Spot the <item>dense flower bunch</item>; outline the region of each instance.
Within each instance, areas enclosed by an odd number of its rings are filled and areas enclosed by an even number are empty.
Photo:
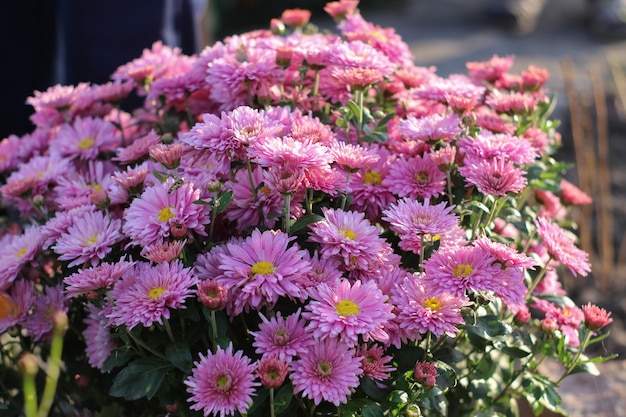
[[[467,73],[440,77],[433,68],[415,67],[409,48],[393,30],[379,27],[363,19],[354,0],[342,0],[325,6],[337,24],[337,34],[316,31],[306,10],[287,10],[270,28],[230,37],[191,57],[158,42],[136,59],[119,67],[106,85],[54,86],[29,98],[35,130],[21,137],[11,136],[0,142],[1,197],[5,212],[0,239],[1,415],[126,416],[332,415],[351,416],[515,416],[518,400],[527,400],[537,413],[546,408],[560,412],[557,383],[542,375],[540,365],[545,358],[562,362],[564,377],[608,358],[587,358],[584,349],[608,335],[601,331],[611,320],[610,313],[595,305],[576,306],[558,283],[561,273],[589,274],[588,255],[577,247],[569,210],[590,201],[588,196],[562,178],[565,167],[550,157],[560,143],[556,122],[549,119],[553,102],[543,86],[549,74],[536,67],[512,74],[513,56],[467,63]]]

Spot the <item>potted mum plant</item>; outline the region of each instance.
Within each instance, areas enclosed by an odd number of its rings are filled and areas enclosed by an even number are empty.
[[[555,102],[543,87],[549,73],[533,66],[520,73],[510,72],[515,58],[495,56],[486,62],[468,62],[465,73],[441,78],[433,68],[415,66],[409,48],[392,29],[379,27],[363,19],[354,0],[341,0],[324,8],[337,22],[337,32],[318,31],[306,10],[287,10],[266,29],[231,36],[190,57],[158,42],[136,59],[118,67],[107,84],[56,85],[29,98],[35,130],[23,136],[11,136],[0,141],[1,201],[5,211],[0,240],[0,411],[3,416],[398,416],[518,416],[518,403],[525,400],[537,415],[546,409],[564,414],[556,386],[573,372],[596,372],[594,364],[611,358],[586,356],[587,347],[604,339],[612,314],[595,305],[577,306],[559,284],[562,273],[586,276],[591,268],[587,254],[577,247],[570,209],[591,202],[587,194],[563,179],[567,166],[551,156],[560,145],[557,122],[549,118]],[[563,375],[550,379],[539,366],[546,360],[562,363]],[[124,101],[133,94],[143,99],[140,108],[124,109]]]

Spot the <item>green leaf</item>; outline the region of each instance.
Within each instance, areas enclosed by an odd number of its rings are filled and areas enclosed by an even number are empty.
[[[460,326],[470,333],[487,340],[492,340],[498,337],[511,333],[511,326],[500,321],[496,315],[486,315],[478,318],[474,326]]]
[[[382,389],[377,386],[373,379],[367,377],[363,377],[359,386],[364,392],[367,396],[377,401],[383,401],[386,396],[386,392]]]
[[[158,391],[167,373],[173,369],[172,365],[168,362],[158,358],[142,358],[132,362],[117,375],[113,380],[113,384],[108,395],[115,397],[122,397],[128,400],[136,400],[145,397],[150,400]]]
[[[383,417],[383,411],[380,407],[380,406],[374,403],[372,403],[363,407],[361,413],[362,417]]]
[[[192,356],[187,342],[183,340],[180,340],[173,344],[166,346],[165,355],[172,363],[176,367],[187,374],[191,372],[193,364]]]
[[[296,221],[290,227],[291,233],[295,233],[299,231],[310,224],[318,222],[325,219],[324,217],[316,214],[308,214],[303,216]]]
[[[136,352],[132,350],[129,346],[122,346],[113,350],[106,359],[103,365],[103,370],[109,371],[115,368],[123,366],[136,356]]]
[[[214,210],[215,214],[218,214],[225,210],[231,202],[233,198],[233,192],[232,190],[228,190],[221,194],[217,199],[214,204]]]
[[[275,396],[274,401],[274,408],[276,415],[280,414],[288,408],[293,398],[293,388],[291,384],[284,384],[278,391]]]
[[[359,123],[362,121],[362,113],[360,108],[356,102],[352,100],[349,100],[346,104],[346,106],[350,112],[350,115],[347,117],[350,118],[354,117]]]
[[[409,396],[405,391],[395,390],[393,391],[392,391],[388,398],[390,402],[398,404],[402,403],[406,403],[409,399]]]

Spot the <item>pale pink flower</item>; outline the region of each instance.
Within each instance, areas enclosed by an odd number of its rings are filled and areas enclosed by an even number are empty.
[[[561,191],[560,197],[565,204],[576,205],[584,205],[591,204],[593,200],[590,196],[575,185],[568,181],[563,178],[560,183]]]
[[[66,294],[71,298],[81,295],[90,295],[96,292],[113,288],[114,284],[119,280],[135,265],[135,261],[126,261],[124,256],[120,261],[113,263],[103,262],[98,265],[84,269],[80,269],[76,272],[64,278],[65,290]]]
[[[104,314],[104,310],[97,307],[92,304],[88,304],[87,309],[88,315],[84,320],[85,328],[83,331],[83,336],[86,345],[85,349],[85,353],[87,357],[87,362],[93,367],[104,373],[104,363],[108,357],[119,344],[117,340],[112,337],[111,332],[111,328]]]
[[[388,174],[383,181],[383,185],[387,187],[389,191],[401,197],[409,197],[413,199],[424,199],[438,196],[443,193],[445,185],[446,177],[445,173],[441,171],[436,163],[430,157],[428,153],[421,156],[417,156],[410,158],[399,158],[392,163]]]
[[[463,130],[460,126],[461,120],[458,115],[453,113],[446,115],[435,114],[419,118],[409,115],[406,119],[402,120],[398,123],[398,130],[402,135],[411,140],[430,142],[435,142],[439,140],[448,141],[454,140]]]
[[[487,61],[479,62],[474,61],[466,63],[466,67],[471,77],[479,81],[486,81],[492,83],[502,77],[513,65],[515,58],[512,54],[504,57],[493,55],[492,58]]]
[[[35,295],[34,281],[18,280],[13,283],[8,293],[0,292],[0,334],[4,334],[10,328],[17,325],[21,325],[28,315],[32,305]]]
[[[509,158],[502,157],[486,159],[470,157],[466,156],[463,166],[458,168],[459,173],[463,176],[466,182],[470,186],[475,186],[481,193],[486,194],[500,196],[504,196],[510,193],[516,194],[522,191],[527,184],[527,178],[524,176],[526,172],[517,167]]]
[[[546,246],[550,256],[568,268],[575,275],[579,275],[586,276],[591,270],[588,253],[575,246],[575,237],[570,234],[564,229],[549,219],[540,217],[535,220],[537,232]]]
[[[14,235],[9,234],[5,235],[0,238],[0,265],[3,265],[0,269],[0,291],[6,291],[17,277],[21,269],[35,259],[39,253],[42,244],[41,227],[37,226],[31,226],[23,231],[23,233]]]
[[[101,152],[113,151],[119,144],[121,140],[112,123],[96,118],[89,117],[85,118],[78,117],[73,124],[65,124],[61,125],[56,135],[52,140],[50,144],[51,149],[64,157],[75,158],[79,158],[85,160],[95,160]]]
[[[483,159],[502,158],[515,164],[522,167],[534,161],[537,156],[537,151],[531,146],[529,142],[516,136],[500,133],[496,134],[484,131],[474,137],[462,137],[456,142],[459,148],[466,156],[466,158],[472,158],[473,161],[479,161]]]

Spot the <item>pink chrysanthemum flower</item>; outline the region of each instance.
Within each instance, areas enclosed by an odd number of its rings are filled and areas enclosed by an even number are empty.
[[[508,267],[529,269],[533,270],[536,265],[536,260],[510,246],[495,241],[485,236],[482,236],[473,241],[473,244],[490,253],[503,267]]]
[[[423,362],[419,361],[415,363],[414,372],[414,378],[418,383],[422,384],[428,388],[432,388],[436,383],[436,379],[439,375],[435,367],[432,363],[428,362]]]
[[[439,338],[445,334],[453,338],[459,330],[457,326],[465,322],[461,314],[461,308],[470,303],[464,294],[455,294],[445,291],[433,291],[429,286],[427,281],[423,281],[423,276],[415,275],[406,277],[403,283],[392,292],[392,303],[396,306],[397,322],[400,328],[410,339],[418,340],[429,331]]]
[[[106,314],[112,326],[126,326],[129,330],[140,324],[149,328],[154,322],[162,324],[164,319],[169,319],[172,309],[184,309],[186,299],[194,294],[193,286],[197,283],[197,279],[192,273],[192,269],[183,267],[182,263],[178,261],[153,265],[142,263],[137,263],[133,270],[129,270],[121,280],[117,282],[109,294],[114,303],[112,311]]]
[[[57,187],[55,189],[56,196],[55,201],[59,209],[67,210],[92,203],[93,195],[99,193],[105,193],[108,188],[114,184],[111,175],[115,169],[111,164],[100,161],[89,161],[84,170],[67,176],[59,178]]]
[[[163,241],[171,236],[173,229],[186,229],[184,236],[193,239],[193,232],[206,237],[205,227],[210,221],[210,217],[207,212],[206,206],[193,203],[200,199],[200,190],[195,188],[193,184],[185,183],[174,190],[171,183],[164,183],[147,188],[140,197],[133,200],[125,214],[125,222],[123,226],[123,231],[131,240],[133,244],[144,247]]]
[[[325,219],[310,225],[310,234],[309,241],[320,243],[320,254],[324,257],[334,257],[339,259],[347,270],[368,270],[372,262],[380,260],[381,249],[385,246],[385,241],[380,236],[381,230],[365,219],[364,213],[360,212],[336,210],[323,207],[322,211]]]
[[[452,227],[458,225],[458,218],[455,214],[451,213],[456,206],[447,206],[445,202],[440,203],[436,205],[431,205],[429,201],[423,203],[409,198],[404,198],[384,211],[382,220],[389,222],[390,229],[398,233],[401,240],[399,244],[400,248],[419,253],[423,243],[433,243],[449,232]]]
[[[84,118],[79,118],[71,125],[65,124],[60,127],[56,135],[52,140],[50,144],[51,149],[65,157],[78,158],[85,160],[95,160],[101,152],[113,151],[120,144],[120,138],[116,132],[113,124],[104,120],[90,117]]]
[[[344,171],[350,173],[354,173],[359,170],[368,168],[377,162],[380,157],[375,151],[362,146],[347,144],[344,142],[336,142],[330,146],[330,153],[335,163]]]
[[[613,322],[613,320],[611,317],[612,312],[608,312],[603,308],[601,308],[589,302],[588,304],[582,307],[582,309],[584,316],[584,323],[587,328],[593,331],[597,331],[600,330],[609,324]]]
[[[338,21],[344,18],[348,15],[357,12],[357,7],[360,0],[341,0],[339,1],[334,1],[326,3],[324,7],[324,11],[326,12],[337,21]]]
[[[411,158],[400,158],[391,164],[389,172],[383,183],[391,192],[401,197],[409,197],[413,199],[424,199],[439,196],[444,190],[446,177],[445,173],[441,171],[436,163],[430,157],[428,153],[423,156],[418,156]]]
[[[263,386],[267,388],[279,388],[284,382],[287,376],[289,369],[289,365],[285,360],[272,356],[263,356],[257,363],[257,371],[256,373],[259,377]]]
[[[298,141],[304,143],[316,143],[321,145],[328,146],[335,142],[334,134],[330,126],[322,123],[319,119],[297,113],[292,116],[291,125],[289,136]]]
[[[466,156],[465,165],[458,168],[459,173],[463,176],[467,184],[475,186],[481,193],[486,194],[500,196],[504,196],[510,193],[516,194],[522,191],[527,184],[527,180],[524,176],[526,172],[519,168],[510,160],[503,157],[486,159],[482,159],[470,158]]]
[[[434,294],[447,293],[457,296],[463,296],[468,291],[489,291],[498,292],[502,287],[500,271],[500,265],[496,263],[496,259],[488,252],[479,247],[470,246],[458,247],[451,247],[447,246],[436,251],[423,264],[425,272],[421,280],[424,286]]]
[[[64,278],[64,282],[66,286],[65,291],[70,298],[82,295],[90,295],[98,291],[113,288],[113,285],[127,273],[136,263],[132,261],[126,261],[124,258],[116,263],[103,262],[96,266],[85,269],[80,269],[76,272]]]
[[[529,114],[535,107],[538,101],[537,97],[527,93],[517,92],[501,92],[497,90],[494,90],[487,96],[485,104],[500,113],[515,114]]]
[[[89,365],[104,372],[104,365],[105,361],[111,353],[118,345],[118,341],[111,336],[110,326],[102,310],[92,304],[88,304],[87,307],[88,316],[84,319],[85,327],[83,331],[83,337],[86,343],[85,352]]]
[[[251,308],[256,309],[267,304],[274,304],[282,297],[301,299],[305,296],[303,289],[303,278],[311,268],[310,264],[305,260],[305,251],[301,250],[296,244],[289,245],[293,238],[282,232],[269,230],[262,233],[256,228],[250,236],[242,242],[231,242],[226,244],[228,252],[219,254],[221,275],[216,276],[215,280],[230,288],[233,303],[228,309],[229,315],[236,315]]]
[[[19,137],[14,135],[10,135],[9,137],[5,138],[0,141],[0,173],[8,172],[13,170],[18,164],[19,150],[21,142]]]
[[[466,63],[466,67],[471,77],[479,81],[484,81],[492,83],[496,81],[512,67],[515,58],[512,54],[505,57],[501,57],[494,54],[490,60],[482,62],[470,62]]]
[[[569,305],[559,306],[547,300],[541,299],[534,299],[534,303],[532,307],[536,308],[544,313],[546,319],[551,321],[562,332],[566,339],[568,345],[576,347],[580,345],[579,333],[578,331],[580,326],[584,321],[585,316],[583,310],[574,305]]]
[[[26,103],[30,105],[34,108],[35,112],[31,117],[31,121],[36,125],[42,127],[50,127],[58,125],[62,123],[68,119],[72,119],[76,112],[80,110],[76,105],[80,97],[90,89],[88,83],[80,83],[75,86],[63,86],[59,84],[48,88],[45,92],[35,91],[33,96],[27,98]]]
[[[531,146],[529,142],[516,136],[500,133],[495,134],[486,132],[482,132],[475,137],[464,137],[459,139],[457,143],[459,150],[465,154],[466,158],[470,158],[475,161],[477,160],[497,158],[504,159],[522,167],[534,161],[537,155],[536,150]]]
[[[264,356],[275,356],[290,362],[295,357],[301,354],[312,341],[310,333],[306,329],[306,321],[300,317],[300,309],[284,318],[279,310],[274,317],[267,319],[263,314],[259,313],[262,321],[259,325],[259,330],[255,332],[251,330],[250,334],[255,338],[252,344],[256,349],[256,353]]]
[[[333,68],[331,75],[340,83],[348,86],[353,90],[364,89],[376,83],[381,82],[384,78],[382,73],[380,70],[372,68],[349,67],[347,68]]]
[[[184,240],[178,240],[173,242],[167,241],[142,248],[140,255],[154,263],[171,262],[180,256],[187,242]]]
[[[452,99],[460,98],[480,101],[485,93],[485,87],[479,84],[474,82],[468,77],[461,75],[454,75],[447,78],[434,77],[427,83],[422,85],[415,89],[411,90],[411,94],[416,98],[430,100],[441,103],[446,104]]]
[[[357,281],[352,284],[347,279],[343,279],[333,286],[323,283],[309,289],[311,299],[306,306],[302,316],[309,321],[308,329],[319,339],[339,337],[352,345],[357,345],[360,335],[366,341],[373,339],[384,342],[388,339],[388,335],[383,331],[384,324],[393,317],[391,304],[387,303],[388,297],[384,295],[373,281],[364,282]]]
[[[575,185],[568,181],[563,178],[560,183],[561,189],[560,199],[566,204],[573,205],[584,205],[591,204],[593,200],[589,195]]]
[[[153,129],[150,132],[134,140],[133,142],[126,146],[117,148],[116,153],[116,157],[113,158],[114,161],[118,161],[122,164],[129,164],[138,161],[148,155],[150,148],[154,145],[160,143],[160,139],[157,133]]]
[[[328,338],[312,344],[301,354],[299,359],[291,364],[291,371],[290,378],[294,386],[294,393],[302,393],[303,397],[311,399],[317,406],[323,401],[330,402],[337,406],[348,401],[348,397],[359,384],[359,377],[362,373],[360,358],[356,356],[355,350],[337,339]]]
[[[540,217],[535,220],[537,232],[542,239],[547,248],[548,254],[553,258],[568,268],[575,275],[579,275],[586,276],[591,270],[588,253],[575,246],[575,238],[557,224],[546,218]]]
[[[22,324],[28,315],[34,299],[34,285],[33,281],[19,280],[13,283],[10,289],[9,293],[0,292],[0,334],[2,334],[12,327],[16,325]]]
[[[88,204],[67,210],[68,211],[57,211],[54,217],[50,218],[41,228],[42,242],[42,248],[47,249],[55,244],[56,240],[62,235],[67,232],[69,228],[73,225],[75,218],[82,217],[84,213],[96,211],[96,207],[92,204]]]
[[[141,56],[117,68],[111,77],[115,81],[133,81],[141,87],[139,93],[145,93],[143,86],[170,74],[172,67],[176,66],[178,61],[181,57],[182,52],[180,48],[174,48],[164,45],[162,41],[157,41],[152,44],[150,49],[146,48],[143,51]]]
[[[225,307],[228,294],[227,289],[221,284],[211,279],[200,280],[197,286],[197,296],[199,301],[206,307],[211,310],[220,310]]]
[[[9,234],[5,235],[0,238],[0,265],[3,265],[0,269],[0,291],[4,291],[9,288],[23,267],[35,259],[41,247],[42,242],[41,229],[39,226],[31,226],[25,230],[22,234],[13,235]]]
[[[32,305],[33,309],[31,314],[27,316],[23,324],[28,334],[32,336],[35,341],[48,340],[51,336],[54,324],[54,317],[57,312],[63,312],[67,313],[69,306],[63,296],[63,291],[62,286],[49,286],[45,287],[45,292],[37,295]]]
[[[515,125],[505,120],[493,110],[487,107],[479,107],[474,113],[476,126],[483,128],[481,133],[490,132],[498,134],[503,134],[512,135],[515,133],[516,129]]]
[[[331,54],[329,58],[332,64],[340,68],[370,68],[380,71],[382,76],[388,76],[395,70],[395,66],[388,57],[381,52],[377,50],[372,46],[360,41],[352,41],[348,42],[342,42],[331,45]]]
[[[427,142],[435,142],[439,140],[450,141],[456,138],[462,131],[460,124],[461,120],[458,115],[453,113],[449,115],[443,115],[435,114],[420,118],[409,115],[405,120],[401,120],[398,124],[398,130],[402,135],[411,140]]]
[[[88,211],[83,213],[80,217],[73,219],[73,224],[58,239],[53,247],[54,252],[59,255],[58,259],[64,261],[70,261],[68,266],[87,265],[95,266],[111,252],[114,246],[125,238],[121,232],[121,220],[111,218],[101,211]]]
[[[255,366],[249,358],[239,351],[233,353],[233,347],[231,343],[225,350],[219,347],[215,353],[207,352],[206,356],[200,353],[200,360],[194,362],[193,374],[183,381],[187,388],[187,392],[192,395],[187,399],[192,404],[190,408],[197,411],[201,411],[205,417],[211,415],[224,417],[228,415],[233,415],[237,412],[245,414],[252,403],[252,397],[256,394],[255,387],[261,385],[255,381]]]
[[[385,380],[389,378],[389,373],[396,370],[396,368],[388,364],[393,360],[393,357],[389,355],[385,356],[383,347],[378,345],[369,346],[362,344],[358,346],[356,355],[361,357],[361,365],[363,373],[362,376],[370,378],[379,381]]]

